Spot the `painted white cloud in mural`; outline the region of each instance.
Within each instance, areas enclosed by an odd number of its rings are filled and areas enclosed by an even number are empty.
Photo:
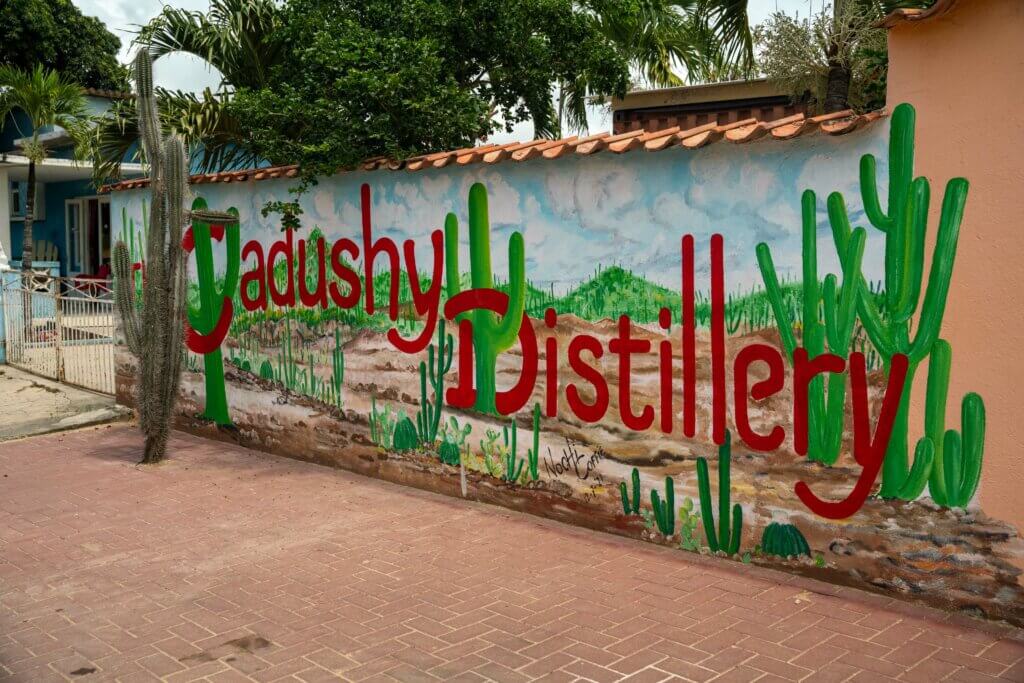
[[[839,270],[825,210],[826,194],[837,189],[845,195],[854,223],[863,224],[858,177],[859,155],[868,150],[878,155],[884,184],[887,126],[879,123],[870,130],[845,137],[809,136],[785,143],[769,140],[743,145],[719,143],[700,150],[672,149],[657,153],[602,154],[588,157],[569,156],[558,160],[431,169],[415,173],[379,171],[346,173],[323,179],[302,198],[304,227],[297,237],[305,237],[315,224],[331,239],[345,236],[361,241],[360,185],[371,184],[374,237],[414,238],[418,264],[423,270],[432,257],[429,232],[443,227],[446,213],[454,212],[459,219],[461,264],[468,269],[468,192],[474,182],[483,183],[488,193],[493,271],[497,278],[507,277],[507,243],[512,231],[521,231],[525,241],[528,278],[536,284],[565,291],[586,278],[598,266],[618,265],[678,290],[681,236],[688,232],[696,237],[698,276],[706,286],[709,236],[717,232],[725,236],[729,289],[745,289],[762,283],[754,252],[757,242],[768,241],[781,276],[794,278],[800,271],[801,235],[800,194],[808,186],[819,194],[817,212],[819,255],[822,273]],[[288,199],[289,180],[196,186],[195,190],[216,207],[237,206],[243,217],[243,240],[257,238],[265,242],[280,238],[279,216],[261,217],[261,208],[271,199]],[[870,229],[864,268],[870,278],[881,272],[881,242],[876,230]],[[115,193],[115,202],[131,201],[130,215],[141,214],[141,192]],[[215,249],[217,267],[223,268],[222,250]]]

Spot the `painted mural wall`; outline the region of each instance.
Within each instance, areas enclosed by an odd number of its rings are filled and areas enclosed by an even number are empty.
[[[303,199],[303,228],[288,232],[260,212],[268,200],[287,198],[288,179],[194,186],[198,203],[239,212],[238,224],[193,224],[183,247],[192,253],[188,365],[179,405],[182,426],[209,436],[670,546],[684,552],[711,553],[928,601],[941,606],[1024,623],[1024,594],[1018,581],[1022,545],[1014,526],[987,517],[974,503],[984,456],[985,410],[981,395],[950,396],[947,387],[958,353],[941,336],[968,183],[961,179],[913,178],[913,110],[902,106],[891,116],[848,136],[811,135],[791,140],[490,165],[476,164],[415,172],[364,171],[324,178]],[[140,255],[148,192],[114,192],[112,209],[125,240]],[[122,401],[133,401],[132,357],[118,354],[118,390]],[[940,221],[928,224],[929,203],[944,203]],[[912,423],[910,405],[925,405],[924,424]],[[946,423],[946,405],[961,405],[960,421]],[[914,374],[928,375],[924,391],[912,390]]]

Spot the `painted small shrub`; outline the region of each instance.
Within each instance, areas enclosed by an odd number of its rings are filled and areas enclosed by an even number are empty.
[[[269,360],[264,360],[260,367],[259,374],[262,379],[267,380],[274,381],[274,372],[273,367]]]
[[[763,554],[785,557],[804,555],[811,557],[810,548],[803,534],[793,525],[772,522],[766,527],[762,535],[761,546]]]
[[[403,417],[398,423],[395,429],[393,445],[394,450],[399,451],[407,451],[416,449],[420,445],[416,426],[409,417]]]
[[[441,461],[444,464],[456,466],[460,464],[460,448],[458,444],[447,440],[441,443],[438,453]]]
[[[696,552],[700,550],[700,540],[697,534],[697,529],[699,518],[698,514],[694,513],[694,504],[692,498],[686,497],[678,511],[680,524],[680,548],[692,552]]]

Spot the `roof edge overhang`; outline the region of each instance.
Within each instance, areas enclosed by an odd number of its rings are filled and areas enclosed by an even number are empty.
[[[675,147],[696,149],[724,141],[734,144],[743,144],[766,140],[784,141],[815,134],[841,136],[866,127],[887,115],[885,110],[859,114],[848,110],[825,115],[809,117],[799,114],[771,121],[760,121],[754,118],[723,124],[712,123],[681,130],[678,126],[656,131],[636,130],[613,135],[607,132],[581,137],[574,136],[553,140],[544,139],[506,144],[492,144],[415,156],[402,160],[394,160],[381,157],[367,160],[352,169],[342,169],[338,172],[379,170],[416,172],[442,168],[450,165],[461,166],[476,164],[491,165],[507,161],[552,160],[570,155],[589,156],[604,152],[616,154],[639,150],[655,152]],[[190,184],[229,183],[298,177],[300,171],[297,164],[193,175]],[[103,186],[100,191],[122,191],[148,187],[149,178],[138,178]]]

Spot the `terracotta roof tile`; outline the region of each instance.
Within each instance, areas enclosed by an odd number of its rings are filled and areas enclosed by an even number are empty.
[[[594,143],[602,141],[611,135],[607,131],[582,138],[570,139],[565,139],[561,144],[550,147],[542,152],[543,156],[548,159],[554,159],[576,149],[579,145],[587,143]]]
[[[596,153],[606,149],[611,149],[613,145],[620,145],[643,134],[643,131],[631,131],[614,135],[607,135],[582,142],[576,146],[575,151],[577,154],[588,155]]]
[[[480,146],[420,155],[403,160],[395,160],[379,157],[368,159],[359,165],[362,170],[419,171],[445,167],[453,163],[464,166],[478,163],[495,164],[510,160],[520,163],[534,159],[550,160],[574,154],[586,156],[605,150],[619,154],[642,148],[653,153],[673,147],[696,149],[721,141],[737,144],[751,143],[761,139],[774,140],[789,140],[810,134],[844,135],[863,127],[885,115],[883,110],[860,115],[848,110],[821,116],[809,117],[799,114],[771,121],[762,121],[752,118],[721,125],[712,123],[681,130],[678,126],[656,131],[637,130],[615,135],[605,132],[580,138],[575,136],[554,140],[543,139],[503,144],[492,143]],[[299,172],[297,165],[290,165],[195,175],[190,179],[193,184],[220,182],[239,182],[297,176]],[[142,178],[124,181],[103,187],[104,192],[140,188],[148,185],[148,179]]]

